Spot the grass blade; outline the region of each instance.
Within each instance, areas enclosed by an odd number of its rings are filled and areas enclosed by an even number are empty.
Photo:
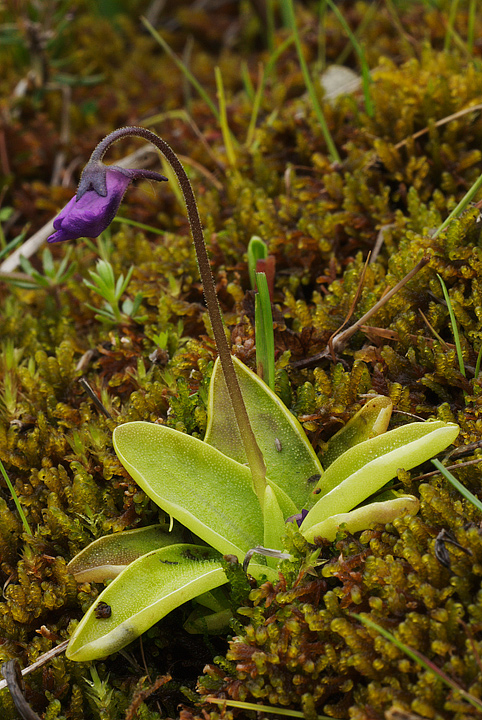
[[[267,705],[258,704],[242,701],[230,700],[208,696],[203,700],[208,703],[212,703],[228,707],[233,707],[258,712],[264,712],[282,716],[298,718],[306,718],[305,714],[301,711],[293,710],[285,708],[279,708]],[[317,720],[332,720],[334,719],[323,715],[316,715]]]
[[[289,22],[296,46],[298,56],[306,87],[313,105],[313,108],[319,122],[326,145],[327,145],[328,153],[332,162],[342,162],[330,132],[321,106],[318,100],[305,59],[304,60],[303,51],[296,23],[293,4],[293,0],[282,0],[281,6],[283,11],[283,15]]]
[[[432,236],[434,238],[444,231],[454,218],[457,218],[467,207],[482,186],[482,174],[481,174],[454,209],[436,231]]]
[[[482,359],[482,345],[481,347],[478,354],[478,355],[475,368],[475,372],[474,376],[476,380],[479,376]]]
[[[454,311],[446,286],[441,276],[437,274],[437,276],[441,284],[444,296],[449,312],[451,325],[455,343],[457,356],[459,364],[460,371],[465,378],[466,374],[459,333]]]
[[[482,503],[461,483],[455,478],[452,474],[440,461],[436,459],[432,459],[431,462],[452,485],[470,502],[479,510],[482,512]]]
[[[214,103],[199,82],[190,71],[184,63],[180,60],[167,43],[149,22],[146,18],[142,18],[142,22],[147,29],[164,50],[172,59],[190,83],[192,84],[208,106],[220,124],[220,114]]]
[[[216,65],[215,72],[215,76],[219,106],[219,120],[224,144],[229,165],[234,169],[236,166],[236,155],[234,147],[233,137],[228,125],[227,116],[225,92],[220,68]]]
[[[266,276],[265,272],[256,272],[256,280],[258,291],[255,298],[255,315],[256,351],[257,373],[264,381],[274,392],[275,369],[274,358],[274,341],[273,324],[271,304]]]
[[[14,488],[7,474],[4,466],[2,461],[0,459],[0,471],[3,476],[8,487],[21,519],[25,530],[29,535],[33,535],[23,510],[20,504],[18,497]]]
[[[371,80],[369,68],[366,59],[364,51],[343,15],[332,0],[326,0],[327,4],[332,10],[347,34],[359,59],[361,68],[363,89],[365,105],[365,109],[369,117],[374,117],[374,108],[371,96],[370,89]]]
[[[426,670],[434,674],[446,685],[459,694],[474,707],[480,711],[482,710],[482,702],[462,688],[443,671],[422,654],[406,645],[389,632],[371,620],[353,612],[352,616],[358,619],[361,623],[375,630],[401,650],[409,657]]]

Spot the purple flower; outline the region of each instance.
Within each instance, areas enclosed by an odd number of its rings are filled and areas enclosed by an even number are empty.
[[[290,522],[296,522],[299,528],[307,515],[308,514],[308,510],[306,509],[302,509],[300,513],[297,513],[287,518],[285,522],[287,523]]]
[[[56,232],[48,238],[48,243],[61,242],[82,237],[96,237],[107,228],[114,218],[127,188],[131,181],[137,178],[146,178],[165,182],[167,178],[155,172],[144,170],[125,169],[117,166],[107,166],[98,161],[90,161],[83,171],[77,194],[69,202],[55,219],[53,225]]]

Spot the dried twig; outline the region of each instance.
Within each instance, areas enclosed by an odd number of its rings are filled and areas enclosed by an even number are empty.
[[[460,468],[478,464],[482,462],[482,458],[477,458],[477,459],[466,461],[462,463],[459,463],[445,467],[445,469],[449,471],[456,470],[460,469]],[[421,482],[440,474],[440,470],[435,470],[420,475],[414,478],[412,482]],[[461,450],[464,448],[458,448]]]
[[[377,258],[383,245],[385,237],[385,232],[396,225],[395,223],[390,223],[381,226],[377,236],[377,238],[369,259],[369,264],[372,265]]]
[[[369,253],[364,266],[362,272],[354,298],[350,306],[347,316],[342,324],[331,336],[328,341],[328,346],[333,362],[336,362],[336,355],[334,345],[335,338],[348,323],[355,310],[356,305],[361,294],[362,289],[367,268],[370,259],[370,255]]]
[[[92,388],[85,377],[81,377],[78,381],[82,386],[85,391],[92,400],[95,405],[100,412],[104,414],[105,417],[112,419],[112,415],[110,413],[105,407]]]
[[[340,353],[354,334],[363,327],[370,318],[408,282],[418,273],[420,269],[427,265],[429,261],[429,257],[423,257],[415,267],[390,290],[366,313],[355,323],[344,331],[338,333],[331,341],[323,351],[309,358],[304,359],[291,363],[291,367],[296,368],[303,368],[308,367],[322,359],[332,355],[332,353]]]
[[[476,112],[482,110],[482,103],[480,103],[463,109],[443,118],[442,118],[434,123],[434,127],[439,127],[472,112]],[[414,140],[429,132],[430,128],[426,127],[406,138],[395,145],[394,144],[394,149],[398,150],[405,146],[410,140]]]
[[[423,718],[419,715],[411,712],[403,708],[395,706],[393,706],[386,711],[385,712],[385,716],[386,720],[423,720]]]
[[[172,679],[170,675],[166,673],[166,675],[158,677],[154,683],[149,688],[145,690],[136,689],[133,700],[126,713],[125,720],[133,720],[137,715],[137,711],[139,707],[150,695]],[[138,688],[142,683],[143,679],[138,684]]]
[[[67,640],[56,646],[49,651],[40,656],[36,661],[21,671],[21,675],[24,676],[32,672],[38,668],[42,666],[58,655],[64,652],[67,646],[69,641]],[[2,680],[4,681],[0,681],[0,690],[4,689],[7,685],[7,680]]]
[[[4,675],[6,684],[11,694],[15,706],[21,717],[25,720],[40,720],[40,717],[32,709],[25,698],[24,693],[24,685],[22,675],[18,661],[15,659],[11,659],[2,665],[2,674]]]

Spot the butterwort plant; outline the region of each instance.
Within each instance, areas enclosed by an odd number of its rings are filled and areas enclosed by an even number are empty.
[[[256,578],[277,579],[276,556],[282,554],[285,522],[296,522],[302,535],[310,542],[321,536],[333,541],[341,526],[354,533],[375,523],[387,523],[404,512],[417,513],[418,499],[388,490],[381,501],[362,504],[395,477],[399,468],[411,469],[446,448],[457,437],[459,426],[441,421],[412,423],[387,432],[392,406],[390,399],[374,396],[329,444],[325,472],[298,421],[262,379],[231,355],[218,302],[196,203],[188,177],[174,152],[161,138],[144,128],[128,127],[113,132],[98,145],[82,175],[79,191],[54,222],[55,233],[48,239],[51,243],[99,233],[111,222],[131,179],[147,176],[145,171],[129,171],[128,175],[102,163],[105,150],[120,138],[135,135],[155,144],[171,164],[184,195],[208,309],[219,356],[210,383],[207,432],[203,441],[162,425],[135,421],[117,426],[113,436],[114,449],[125,468],[155,503],[200,539],[195,543],[185,543],[183,533],[153,526],[104,537],[89,546],[70,562],[70,568],[80,581],[111,581],[75,629],[66,652],[70,659],[84,661],[102,657],[119,650],[180,604],[195,598],[215,615],[226,611],[215,590],[227,581],[222,556],[233,555],[240,560],[255,549],[249,572]],[[149,178],[163,181],[164,177],[149,172]]]

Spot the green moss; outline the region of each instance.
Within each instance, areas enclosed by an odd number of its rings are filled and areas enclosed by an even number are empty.
[[[229,126],[239,143],[236,167],[227,168],[222,134],[214,118],[152,38],[139,28],[138,15],[146,11],[146,3],[122,2],[111,16],[107,2],[94,17],[93,5],[81,2],[72,17],[28,6],[36,43],[27,23],[2,6],[0,51],[5,145],[2,161],[2,203],[17,213],[3,228],[8,241],[28,227],[31,235],[71,197],[79,169],[98,139],[118,125],[151,123],[186,161],[198,197],[222,308],[237,356],[254,364],[254,317],[246,261],[246,246],[252,234],[260,235],[277,261],[274,296],[277,391],[300,418],[321,458],[325,442],[361,407],[368,392],[389,395],[397,411],[459,422],[461,444],[481,442],[481,385],[473,374],[482,339],[482,245],[478,208],[473,208],[434,239],[432,234],[481,172],[482,122],[479,109],[446,118],[479,103],[481,93],[480,47],[467,57],[467,2],[460,1],[449,51],[443,51],[449,3],[385,3],[373,14],[370,2],[342,3],[342,12],[364,46],[372,72],[373,117],[366,116],[360,96],[342,97],[323,107],[343,163],[331,166],[304,84],[293,44],[283,50],[267,79],[252,144],[245,143],[253,105],[240,80],[240,64],[246,61],[255,88],[258,64],[269,65],[265,29],[248,1],[194,12],[187,1],[163,9],[158,27],[178,55],[182,55],[211,97],[215,98],[214,66],[220,65],[227,97]],[[5,487],[0,496],[0,569],[4,595],[0,605],[0,661],[17,656],[25,666],[69,635],[73,625],[99,593],[95,585],[76,585],[65,569],[72,556],[101,534],[156,522],[158,511],[122,469],[110,441],[116,424],[132,420],[158,421],[199,436],[204,433],[206,395],[215,349],[208,326],[186,219],[172,188],[142,185],[127,192],[121,215],[162,230],[162,235],[116,223],[100,244],[77,243],[68,262],[76,264],[71,278],[27,289],[2,282],[0,289],[0,452],[35,537],[27,538]],[[174,659],[175,688],[159,690],[163,712],[175,716],[183,683],[193,692],[196,677],[208,662],[199,692],[299,709],[307,719],[321,713],[340,718],[379,720],[393,704],[427,718],[471,718],[469,706],[382,638],[355,621],[349,612],[364,612],[424,654],[476,696],[482,694],[477,656],[482,618],[480,516],[440,477],[417,480],[418,471],[398,473],[402,488],[421,497],[421,514],[321,548],[322,565],[296,533],[287,541],[298,562],[283,563],[280,584],[255,589],[235,620],[236,635],[227,650],[223,639],[213,649],[176,634],[185,656],[198,658],[192,671]],[[32,705],[47,718],[117,717],[140,694],[137,645],[131,668],[111,659],[98,668],[105,697],[117,698],[109,709],[89,700],[84,667],[58,658],[26,679]],[[126,296],[142,293],[142,321],[103,326],[85,304],[101,305],[83,281],[101,253],[119,275],[136,266]],[[356,69],[356,60],[341,26],[330,12],[323,19],[326,37],[320,46],[319,2],[296,7],[303,50],[316,80],[323,52],[330,64],[340,58]],[[290,365],[319,353],[346,320],[356,321],[426,254],[431,262],[355,335],[341,354],[306,367]],[[146,663],[153,679],[166,671],[161,654],[174,652],[168,630],[161,624],[144,641]],[[436,273],[446,282],[458,325],[467,378],[460,374],[451,326]],[[442,567],[435,554],[436,537],[445,527],[469,554],[447,542],[451,568]],[[480,497],[478,465],[458,468],[460,481]],[[111,417],[105,417],[77,381],[85,377]],[[158,708],[149,697],[138,705],[137,717],[157,718]],[[7,720],[17,717],[8,692],[1,691],[0,710]],[[66,151],[62,178],[49,185],[58,150]],[[288,35],[276,11],[275,47]],[[139,147],[128,143],[111,150],[112,160]],[[363,274],[367,257],[383,234],[380,252]],[[61,122],[68,115],[71,137],[61,141]],[[48,277],[40,254],[31,261],[42,277]],[[56,268],[66,249],[53,247]],[[475,37],[482,31],[480,17],[476,18]],[[29,75],[28,88],[15,93]],[[183,720],[198,712],[184,709]],[[222,712],[211,706],[213,720]]]
[[[391,643],[357,622],[350,612],[362,613],[393,632],[404,643],[427,656],[442,670],[460,682],[476,696],[480,696],[480,671],[474,653],[479,644],[475,639],[480,620],[480,584],[482,544],[476,525],[463,529],[463,505],[459,503],[460,521],[455,520],[453,501],[438,494],[436,502],[432,486],[421,486],[422,510],[419,516],[400,520],[385,531],[366,531],[359,540],[341,539],[328,554],[318,579],[306,575],[299,577],[289,589],[282,580],[275,588],[268,583],[250,594],[251,605],[239,611],[248,622],[231,642],[227,657],[235,666],[235,671],[224,668],[223,679],[218,677],[217,692],[229,697],[303,709],[309,696],[318,712],[344,718],[350,706],[350,717],[364,717],[368,706],[376,716],[392,703],[428,717],[444,717],[445,711],[470,712],[467,705],[452,700],[439,680],[419,668]],[[451,528],[459,543],[471,556],[451,545],[450,569],[443,567],[435,556],[435,539],[440,525]],[[200,694],[212,693],[213,688],[200,683]]]

